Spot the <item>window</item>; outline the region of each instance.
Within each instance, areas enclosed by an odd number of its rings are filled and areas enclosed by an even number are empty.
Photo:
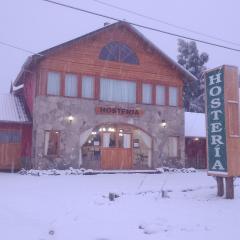
[[[118,139],[119,141],[119,147],[122,148],[131,148],[131,134],[123,133],[120,132],[119,135]]]
[[[58,131],[45,131],[45,136],[44,149],[44,153],[46,156],[57,155],[58,155],[60,139],[60,132]]]
[[[78,94],[78,86],[77,75],[73,74],[66,74],[65,77],[65,96],[76,97]]]
[[[112,42],[103,47],[100,53],[99,58],[103,60],[114,61],[118,62],[122,62],[130,64],[139,64],[139,61],[136,55],[126,44],[118,42]]]
[[[152,85],[150,84],[142,84],[142,103],[149,104],[153,103],[152,102]]]
[[[104,133],[103,134],[103,147],[107,148],[116,147],[116,134],[113,132],[106,132]]]
[[[132,103],[136,103],[136,82],[130,81],[117,80],[101,78],[100,81],[100,100],[108,101],[123,102]]]
[[[0,144],[13,143],[20,143],[21,139],[21,133],[19,131],[5,130],[1,130],[0,133]]]
[[[47,90],[47,94],[50,95],[60,95],[60,86],[61,74],[57,72],[50,72],[48,73]]]
[[[178,137],[169,137],[168,140],[168,156],[171,157],[178,157]]]
[[[165,105],[165,87],[163,86],[158,85],[157,87],[156,85],[156,104],[161,105]]]
[[[177,106],[178,104],[177,105],[178,101],[178,91],[177,87],[169,87],[169,105],[172,106]]]
[[[94,98],[94,77],[90,76],[83,76],[82,79],[82,97],[87,98]]]

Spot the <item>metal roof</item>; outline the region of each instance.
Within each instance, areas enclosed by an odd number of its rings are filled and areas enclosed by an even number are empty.
[[[18,96],[11,94],[0,94],[0,122],[5,122],[24,123],[29,123],[31,122],[25,109],[24,104],[21,98]]]

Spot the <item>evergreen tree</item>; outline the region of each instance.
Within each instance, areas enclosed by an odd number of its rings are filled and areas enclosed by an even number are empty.
[[[209,57],[207,53],[204,52],[200,54],[197,48],[196,42],[192,41],[188,42],[182,39],[178,39],[178,51],[179,53],[177,57],[178,63],[185,68],[198,79],[194,81],[186,80],[184,84],[183,94],[184,98],[184,106],[186,111],[195,112],[204,112],[204,84],[203,73],[206,68],[207,67],[203,65],[208,61]]]

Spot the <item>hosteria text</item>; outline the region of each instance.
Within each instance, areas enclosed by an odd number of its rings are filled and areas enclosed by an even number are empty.
[[[225,173],[227,172],[226,145],[225,121],[224,98],[224,73],[223,68],[211,71],[206,74],[206,80],[207,110],[207,118],[208,140],[208,168],[209,172],[218,172]]]

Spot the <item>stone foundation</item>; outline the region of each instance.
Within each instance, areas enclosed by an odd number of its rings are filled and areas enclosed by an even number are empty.
[[[176,107],[160,106],[134,104],[114,103],[83,99],[53,96],[37,96],[34,103],[33,124],[33,153],[32,164],[35,169],[66,169],[70,167],[79,168],[83,166],[80,160],[80,135],[85,132],[89,131],[99,125],[106,123],[116,123],[129,124],[145,131],[148,135],[152,137],[152,159],[150,168],[154,168],[163,166],[174,167],[184,167],[184,152],[185,148],[184,139],[184,110]],[[44,156],[44,132],[47,130],[55,130],[60,132],[60,144],[59,155],[53,158]],[[130,116],[95,114],[95,108],[102,106],[115,106],[125,108],[140,108],[143,112],[142,116],[128,117]],[[179,137],[178,152],[178,158],[168,158],[168,136]],[[162,120],[166,121],[168,127],[164,128],[161,125]],[[69,114],[74,117],[73,121],[70,123],[68,119]]]

